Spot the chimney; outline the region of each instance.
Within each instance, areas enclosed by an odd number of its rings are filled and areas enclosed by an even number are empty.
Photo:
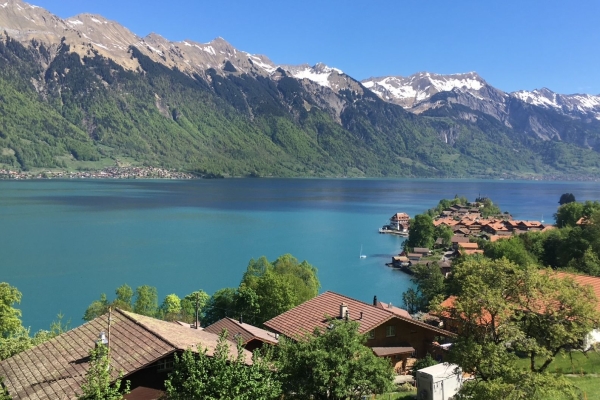
[[[373,299],[373,306],[377,306],[378,301],[377,300],[377,296],[375,295]]]
[[[243,316],[244,315],[240,314],[239,319],[239,323],[242,324],[243,324]]]
[[[362,320],[363,316],[363,312],[361,310],[360,315],[359,321],[360,320]]]
[[[340,306],[340,319],[347,318],[349,313],[348,308],[348,306],[344,303],[343,302]]]

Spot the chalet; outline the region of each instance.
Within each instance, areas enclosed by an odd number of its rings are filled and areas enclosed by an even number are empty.
[[[416,262],[420,261],[423,256],[422,254],[418,253],[409,253],[408,252],[407,257],[411,262]]]
[[[453,249],[457,250],[459,246],[465,243],[470,243],[470,239],[466,236],[462,235],[454,235],[451,239],[451,241]]]
[[[224,318],[205,328],[204,331],[218,335],[227,330],[229,340],[233,342],[240,340],[242,345],[246,350],[253,351],[258,348],[262,348],[263,344],[278,345],[278,335],[273,333],[246,323],[241,320],[237,320],[230,318]]]
[[[4,385],[12,399],[35,399],[39,400],[76,399],[81,395],[81,386],[84,382],[86,373],[90,367],[89,352],[95,345],[101,333],[107,332],[106,338],[110,349],[111,362],[115,372],[113,379],[117,379],[118,372],[122,371],[124,380],[131,381],[131,393],[124,398],[149,400],[163,398],[164,392],[164,382],[172,368],[174,354],[189,349],[196,351],[206,349],[208,356],[212,356],[217,345],[218,335],[200,330],[116,309],[111,313],[109,326],[109,315],[105,314],[39,345],[0,362],[0,376],[4,376]],[[244,349],[244,356],[247,364],[252,364],[252,354]],[[237,355],[235,344],[231,343],[230,350]]]
[[[413,253],[420,254],[423,256],[427,256],[427,255],[431,254],[431,252],[428,248],[424,248],[416,247],[413,249]]]
[[[408,317],[399,312],[389,309],[375,297],[372,304],[365,303],[343,295],[328,291],[268,321],[264,325],[269,329],[277,333],[296,340],[304,336],[312,334],[316,329],[327,330],[332,319],[345,319],[358,322],[359,328],[359,333],[367,335],[367,345],[379,356],[389,358],[396,366],[398,370],[406,367],[407,360],[412,357],[424,357],[429,351],[433,342],[440,337],[449,339],[454,337],[454,334],[445,330]]]
[[[392,267],[396,268],[409,267],[410,265],[410,261],[408,257],[404,256],[395,256],[393,257],[392,258]]]
[[[408,214],[404,213],[395,213],[390,219],[390,228],[394,230],[401,231],[408,231],[409,227],[409,222],[410,218]]]

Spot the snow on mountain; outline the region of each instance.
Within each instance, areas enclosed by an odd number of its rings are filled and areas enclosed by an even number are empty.
[[[375,78],[370,78],[362,81],[363,85],[371,90],[384,100],[401,105],[405,108],[411,108],[420,102],[423,101],[440,92],[458,89],[471,92],[478,91],[486,85],[485,81],[473,72],[462,74],[441,75],[425,72],[421,72],[408,77],[394,76]]]
[[[552,108],[564,113],[576,113],[591,116],[600,120],[600,96],[596,96],[585,94],[580,94],[564,95],[558,94],[546,88],[529,91],[524,90],[511,93],[511,96],[515,97],[526,103],[546,108]]]
[[[311,67],[307,63],[299,66],[281,66],[281,68],[289,72],[294,77],[298,79],[307,79],[325,87],[333,88],[332,82],[330,82],[330,78],[337,75],[341,75],[344,73],[340,69],[329,67],[322,63],[317,63],[316,65]]]

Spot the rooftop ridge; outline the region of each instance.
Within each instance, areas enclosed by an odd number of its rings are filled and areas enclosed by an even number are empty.
[[[172,347],[176,350],[180,348],[179,347],[175,345],[170,341],[151,329],[149,327],[128,314],[131,314],[143,316],[141,314],[137,314],[132,312],[125,311],[115,307],[115,311],[118,311],[119,313],[138,325],[145,329],[145,330],[161,340]]]

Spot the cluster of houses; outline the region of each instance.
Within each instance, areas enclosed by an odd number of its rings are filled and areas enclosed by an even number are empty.
[[[129,400],[152,400],[164,397],[164,383],[174,364],[174,355],[189,349],[196,352],[206,350],[208,357],[213,355],[221,333],[226,328],[231,352],[237,357],[236,342],[242,342],[243,359],[247,365],[252,365],[252,352],[266,345],[277,346],[281,337],[297,340],[318,330],[331,329],[331,319],[354,321],[358,323],[360,333],[366,335],[366,345],[378,356],[389,360],[397,374],[409,374],[417,360],[429,354],[438,361],[444,361],[452,342],[460,333],[454,320],[448,313],[419,320],[412,318],[407,311],[374,298],[371,303],[363,302],[338,293],[328,291],[266,322],[263,329],[233,318],[224,318],[209,326],[202,328],[198,323],[168,322],[118,309],[75,328],[39,345],[0,362],[0,374],[4,379],[2,384],[13,399],[76,399],[81,393],[81,388],[90,365],[89,350],[100,342],[109,346],[111,362],[116,373],[120,370],[124,379],[130,381],[131,392],[124,397]],[[455,393],[463,377],[445,362],[439,366],[417,371],[417,383],[420,391],[426,387],[433,393],[442,385],[451,385]],[[600,278],[562,273],[572,277],[581,285],[590,285],[600,299]],[[590,332],[584,347],[600,341],[600,330]],[[454,298],[449,298],[442,304],[451,306]]]
[[[131,392],[124,397],[129,400],[158,399],[164,395],[164,383],[173,367],[174,355],[189,349],[193,351],[207,350],[207,356],[213,356],[220,334],[226,328],[232,352],[236,351],[235,343],[240,340],[243,346],[245,363],[252,364],[252,352],[266,344],[277,346],[281,336],[296,340],[319,329],[328,330],[332,319],[350,320],[358,323],[360,333],[367,336],[367,344],[377,356],[389,359],[398,374],[408,374],[417,359],[431,353],[442,362],[448,347],[439,343],[453,340],[455,334],[444,329],[412,318],[405,310],[374,299],[372,303],[366,303],[334,292],[328,291],[266,322],[263,329],[232,318],[226,318],[204,328],[180,322],[168,322],[118,309],[97,318],[39,345],[0,362],[0,375],[4,378],[3,385],[13,399],[77,399],[90,364],[89,351],[102,338],[109,345],[111,362],[116,372],[122,371],[124,379],[131,382]]]

